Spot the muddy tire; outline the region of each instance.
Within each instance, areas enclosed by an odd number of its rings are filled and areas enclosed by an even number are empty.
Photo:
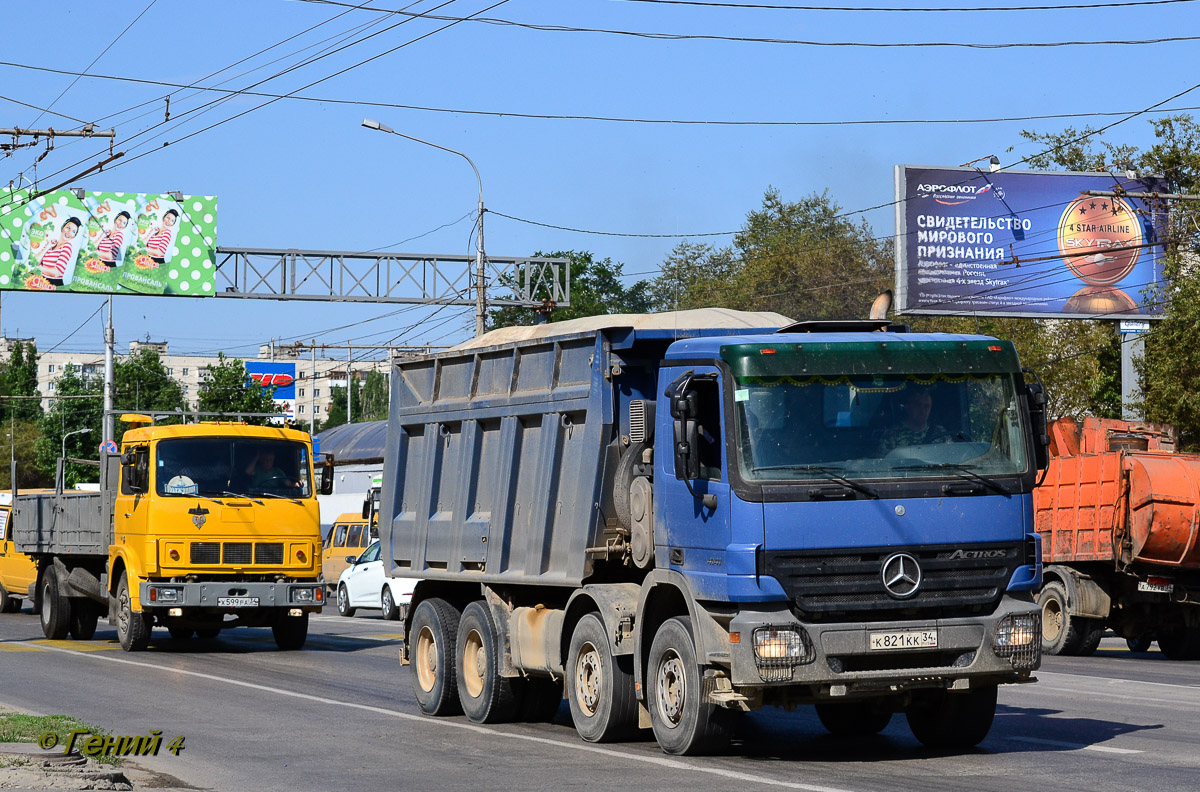
[[[128,652],[143,651],[148,646],[151,635],[151,627],[148,616],[144,613],[132,611],[127,574],[123,572],[118,586],[117,599],[117,630],[119,642],[123,650]]]
[[[428,715],[442,716],[457,714],[462,711],[458,696],[455,658],[460,618],[459,612],[444,599],[431,598],[422,601],[416,608],[406,640],[410,646],[410,670],[415,697],[422,712]]]
[[[675,755],[698,755],[717,752],[726,746],[730,737],[730,713],[703,699],[702,669],[698,661],[690,618],[678,617],[665,622],[658,630],[651,645],[646,677],[647,688],[646,697],[654,734],[663,752]]]
[[[1066,590],[1062,584],[1057,582],[1045,583],[1036,600],[1042,609],[1042,650],[1044,654],[1071,656],[1078,654],[1090,632],[1090,620],[1081,619],[1070,614]]]
[[[1148,652],[1154,641],[1154,637],[1152,633],[1144,633],[1132,638],[1126,638],[1127,646],[1130,652],[1143,653]]]
[[[839,737],[861,737],[874,735],[884,730],[891,721],[893,713],[891,709],[872,699],[841,702],[820,702],[815,705],[816,714],[822,724],[830,734]]]
[[[616,657],[611,654],[608,634],[599,615],[590,613],[580,619],[571,635],[565,672],[567,698],[574,725],[581,738],[589,742],[609,742],[630,738],[636,729],[638,713],[631,656]]]
[[[468,605],[463,612],[459,623],[455,655],[459,698],[464,713],[469,720],[478,723],[501,723],[516,720],[520,712],[520,680],[501,676],[499,669],[501,661],[501,642],[485,603],[477,601]]]
[[[46,638],[57,640],[65,638],[69,632],[71,620],[71,600],[62,593],[57,571],[54,566],[49,566],[43,572],[39,586],[41,608],[39,612],[42,629]]]
[[[1168,659],[1174,661],[1186,661],[1200,659],[1200,629],[1179,627],[1168,631],[1164,631],[1158,634],[1157,641],[1162,654]]]
[[[906,713],[907,721],[914,736],[927,747],[935,749],[964,749],[974,747],[985,738],[990,730],[996,710],[997,685],[989,685],[961,693],[953,693],[943,690],[918,691],[921,695],[914,694],[913,701]]]
[[[1105,627],[1102,620],[1092,619],[1076,619],[1085,624],[1080,628],[1081,632],[1086,631],[1078,649],[1075,654],[1081,657],[1093,656],[1099,646],[1105,632]]]

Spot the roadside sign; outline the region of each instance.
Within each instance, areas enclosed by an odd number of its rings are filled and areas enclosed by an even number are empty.
[[[1120,323],[1120,332],[1123,334],[1136,334],[1149,332],[1150,328],[1150,321],[1138,320],[1122,320]]]
[[[100,443],[99,450],[102,455],[105,454],[114,455],[118,453],[118,448],[114,440]]]

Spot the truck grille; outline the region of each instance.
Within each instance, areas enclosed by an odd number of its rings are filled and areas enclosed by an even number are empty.
[[[254,547],[255,564],[272,564],[277,565],[283,563],[283,547],[282,543],[256,543]]]
[[[251,564],[251,553],[252,545],[249,543],[225,543],[223,547],[223,564]]]
[[[212,542],[192,542],[190,548],[190,563],[195,564],[220,564],[220,543]]]
[[[974,613],[990,613],[998,604],[1014,571],[1023,563],[1022,545],[993,543],[916,548],[872,548],[837,551],[763,551],[760,562],[762,574],[776,578],[803,617],[817,621],[877,620],[888,613],[902,612],[907,617],[944,617]],[[893,598],[883,586],[882,563],[896,552],[905,552],[917,559],[921,569],[921,582],[916,594],[904,599]]]

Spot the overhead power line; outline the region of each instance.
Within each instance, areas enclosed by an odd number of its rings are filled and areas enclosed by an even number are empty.
[[[1023,6],[932,7],[899,8],[893,7],[867,6],[852,7],[844,6],[823,6],[753,3],[721,2],[710,0],[622,0],[628,2],[651,4],[761,10],[811,11],[834,12],[912,12],[929,13],[948,12],[952,13],[973,12],[1015,12],[1038,11],[1079,10],[1093,11],[1115,8],[1168,5],[1196,2],[1198,0],[1129,0],[1124,2]]]
[[[1139,39],[1077,40],[1042,42],[999,42],[995,43],[947,41],[931,42],[888,42],[824,41],[710,34],[693,34],[641,31],[521,22],[514,20],[476,16],[456,17],[425,14],[423,18],[446,21],[464,21],[545,32],[589,33],[670,41],[711,41],[786,45],[828,48],[960,48],[983,49],[1038,48],[1108,46],[1135,46],[1200,40],[1200,36],[1181,36]],[[373,8],[358,4],[339,2],[335,0],[296,0],[300,2],[317,3],[359,9],[381,14],[413,15],[414,12]]]

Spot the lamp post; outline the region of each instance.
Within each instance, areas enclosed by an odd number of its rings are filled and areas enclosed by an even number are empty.
[[[68,438],[74,435],[85,434],[90,433],[91,428],[84,428],[65,434],[62,439],[60,461],[60,489],[65,489],[65,461],[66,463],[65,450],[66,442]]]
[[[397,131],[373,119],[364,119],[362,123],[363,127],[399,136],[408,140],[424,144],[462,157],[470,164],[476,176],[478,184],[478,213],[477,218],[478,232],[476,262],[476,323],[475,332],[476,338],[484,333],[486,320],[486,297],[484,261],[484,238],[483,225],[485,212],[482,193],[482,181],[478,170],[473,161],[462,152]]]

